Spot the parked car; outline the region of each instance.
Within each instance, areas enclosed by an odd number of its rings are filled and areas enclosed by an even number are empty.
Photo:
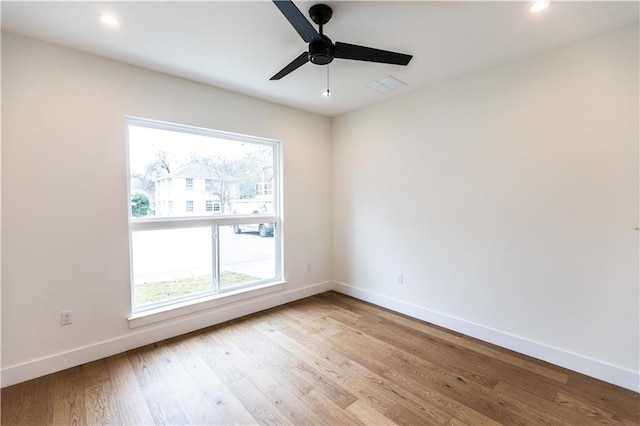
[[[272,223],[262,223],[258,224],[243,224],[237,225],[239,224],[232,225],[234,233],[239,234],[243,232],[258,232],[261,237],[272,237],[274,232],[274,227]]]
[[[254,223],[252,224],[236,224],[232,225],[233,230],[235,234],[239,234],[243,232],[258,232],[261,237],[273,237],[274,233],[274,227],[273,223],[260,223],[258,224]],[[254,214],[258,214],[260,213],[256,210],[251,213]]]

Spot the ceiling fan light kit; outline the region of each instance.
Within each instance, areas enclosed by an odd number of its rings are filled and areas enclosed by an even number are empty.
[[[333,13],[332,8],[325,4],[317,4],[310,7],[309,14],[312,21],[319,26],[318,32],[309,22],[291,0],[272,0],[276,6],[308,45],[308,51],[302,53],[272,77],[270,80],[278,80],[282,78],[308,62],[318,65],[327,65],[332,62],[334,58],[365,61],[406,66],[413,57],[410,55],[340,42],[333,43],[331,39],[323,33],[323,27],[331,18]],[[330,94],[328,88],[326,93]]]

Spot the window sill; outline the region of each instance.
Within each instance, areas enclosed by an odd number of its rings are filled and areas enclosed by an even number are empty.
[[[234,291],[208,296],[150,310],[133,314],[128,318],[129,328],[134,328],[205,310],[274,292],[282,289],[286,285],[286,281],[277,281],[249,288],[245,288]]]

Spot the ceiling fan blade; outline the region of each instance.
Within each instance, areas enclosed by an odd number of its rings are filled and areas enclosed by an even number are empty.
[[[307,52],[304,52],[286,66],[280,71],[272,77],[271,76],[270,80],[278,80],[292,72],[309,61]]]
[[[308,43],[314,40],[322,38],[318,32],[295,5],[291,0],[273,0],[273,2],[278,8],[289,22],[300,35],[304,41]]]
[[[356,45],[346,43],[336,42],[335,45],[334,57],[338,58],[365,61],[401,65],[407,65],[413,56],[405,54],[377,49]]]

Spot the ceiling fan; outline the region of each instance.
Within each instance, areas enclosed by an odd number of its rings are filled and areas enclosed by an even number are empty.
[[[328,5],[322,4],[313,5],[309,11],[310,19],[319,26],[319,32],[315,29],[291,0],[273,0],[274,3],[293,27],[298,32],[305,42],[309,44],[308,49],[272,77],[270,80],[278,80],[292,72],[309,61],[318,65],[327,65],[335,58],[365,61],[406,66],[413,57],[410,55],[340,42],[333,43],[330,38],[323,34],[323,26],[332,18],[332,9]]]

